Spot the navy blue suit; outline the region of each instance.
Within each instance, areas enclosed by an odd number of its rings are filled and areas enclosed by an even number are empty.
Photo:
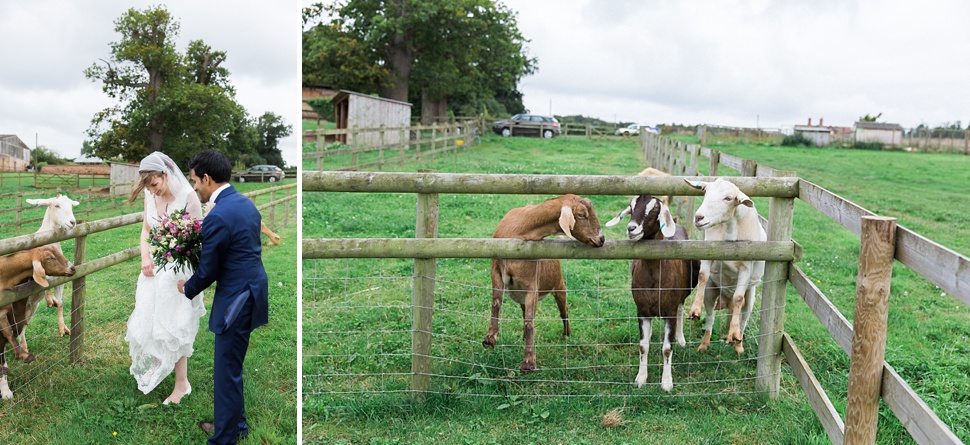
[[[231,185],[219,193],[215,205],[204,219],[202,226],[202,250],[200,264],[193,275],[184,285],[185,295],[191,299],[215,282],[217,283],[209,321],[209,328],[215,335],[214,392],[214,416],[215,434],[209,438],[209,444],[235,444],[240,434],[247,434],[243,395],[243,363],[248,348],[250,332],[268,322],[268,281],[261,259],[260,214],[250,199],[238,193]]]

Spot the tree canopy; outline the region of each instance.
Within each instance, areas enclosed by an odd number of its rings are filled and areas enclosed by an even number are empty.
[[[104,92],[119,103],[95,114],[87,133],[89,138],[82,150],[82,154],[107,159],[118,159],[135,162],[154,151],[163,151],[183,167],[194,154],[206,149],[213,149],[224,153],[235,163],[250,165],[272,159],[282,165],[282,155],[278,146],[280,130],[274,130],[273,147],[263,146],[258,120],[250,117],[244,107],[237,103],[229,72],[223,65],[227,57],[225,52],[215,50],[201,40],[190,41],[183,55],[173,44],[179,32],[179,24],[163,6],[156,6],[142,11],[131,8],[115,21],[115,30],[121,37],[119,41],[111,43],[111,57],[86,69],[85,74],[90,80],[102,82]],[[285,137],[291,131],[278,115],[266,113],[275,117],[277,125],[286,126]]]
[[[518,85],[521,78],[537,71],[537,59],[526,54],[525,40],[518,28],[515,13],[495,0],[345,0],[327,4],[317,4],[304,9],[304,30],[303,75],[304,83],[329,85],[337,89],[349,89],[364,93],[378,93],[390,99],[411,102],[425,116],[439,116],[449,112],[462,115],[483,113],[512,113],[525,111]]]

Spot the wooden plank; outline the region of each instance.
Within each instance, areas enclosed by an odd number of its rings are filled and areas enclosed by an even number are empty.
[[[559,239],[550,239],[539,241],[526,241],[515,239],[475,238],[447,238],[425,239],[390,238],[344,238],[340,239],[303,239],[303,259],[344,258],[493,258],[528,259],[540,258],[563,259],[692,259],[793,261],[795,246],[794,242],[772,241],[765,242],[743,241],[676,241],[666,240],[659,242],[620,240],[606,240],[605,245],[599,248],[591,247],[573,240]]]
[[[432,258],[414,258],[414,276],[412,296],[412,340],[411,363],[411,389],[417,401],[424,400],[430,388],[431,361],[432,322],[436,269],[436,260]],[[418,194],[417,208],[416,238],[436,238],[438,229],[439,197],[435,194]]]
[[[895,245],[896,219],[867,216],[862,219],[862,230],[854,321],[852,348],[847,396],[846,414],[845,443],[851,445],[874,444],[876,438],[888,320],[888,310]]]
[[[833,405],[816,377],[788,334],[784,332],[783,336],[782,347],[789,364],[800,383],[809,401],[831,442],[837,445],[842,444],[844,440],[844,431],[845,427],[840,415]]]
[[[896,259],[958,299],[970,307],[970,259],[950,249],[900,226],[897,231]]]
[[[70,317],[71,332],[69,346],[69,361],[72,365],[76,365],[80,363],[83,357],[85,332],[84,320],[86,279],[84,275],[72,281],[72,301]],[[75,238],[75,255],[73,264],[78,265],[86,263],[86,236],[82,236]]]
[[[799,198],[811,205],[821,212],[858,236],[861,229],[861,217],[874,215],[873,213],[825,189],[805,180],[799,180]]]
[[[884,369],[882,375],[882,398],[918,444],[925,445],[935,445],[964,444],[912,389],[890,365],[884,362]]]
[[[798,293],[839,345],[847,354],[851,354],[852,328],[850,323],[816,286],[806,274],[796,265],[792,265],[789,271],[789,280]]]
[[[654,177],[619,175],[530,175],[373,172],[304,171],[302,178],[303,191],[398,193],[511,194],[555,194],[574,193],[582,195],[636,195],[646,192],[655,195],[699,196],[704,193],[686,184],[685,179],[713,181],[714,177]],[[789,177],[765,178],[731,177],[726,179],[735,184],[750,197],[766,196],[792,198],[798,195],[798,178]]]

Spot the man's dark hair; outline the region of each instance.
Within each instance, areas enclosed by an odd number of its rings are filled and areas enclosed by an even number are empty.
[[[208,174],[212,180],[218,183],[224,183],[229,182],[232,172],[231,164],[228,158],[223,154],[214,150],[205,150],[194,156],[188,163],[188,168],[194,171],[195,175],[200,178]]]

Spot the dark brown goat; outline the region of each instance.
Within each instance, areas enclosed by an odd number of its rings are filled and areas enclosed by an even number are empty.
[[[689,296],[697,282],[700,264],[698,260],[672,260],[668,259],[654,260],[634,259],[631,266],[632,281],[631,292],[636,305],[640,332],[640,355],[639,370],[635,380],[638,387],[646,383],[648,375],[648,354],[654,318],[663,318],[665,325],[663,347],[663,371],[660,388],[669,392],[672,388],[672,343],[676,340],[681,347],[685,345],[682,316],[685,298]],[[627,228],[628,237],[633,240],[688,240],[685,228],[676,225],[666,205],[659,199],[650,195],[640,195],[632,200],[630,206],[606,225],[613,226],[627,214],[632,216]]]
[[[563,336],[569,336],[570,332],[566,302],[566,288],[562,275],[560,261],[555,259],[527,260],[493,259],[491,267],[492,294],[491,319],[483,344],[486,348],[495,347],[498,331],[498,322],[504,294],[508,292],[510,298],[521,305],[523,314],[525,354],[519,369],[525,373],[536,369],[534,346],[534,319],[538,301],[550,293],[554,294],[564,326]],[[568,194],[537,204],[510,210],[502,219],[494,233],[494,238],[513,238],[525,240],[540,240],[548,236],[560,233],[593,247],[602,247],[605,241],[599,221],[590,200],[572,194]]]

